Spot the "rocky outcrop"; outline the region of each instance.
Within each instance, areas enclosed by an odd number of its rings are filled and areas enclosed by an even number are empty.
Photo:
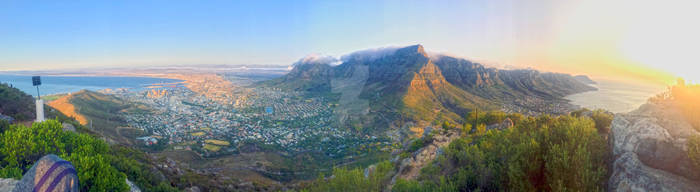
[[[134,183],[131,181],[127,179],[126,178],[126,182],[130,189],[129,191],[132,192],[141,192],[140,188]]]
[[[668,102],[647,103],[638,109],[627,114],[618,114],[612,122],[610,142],[613,152],[612,174],[608,183],[609,191],[697,191],[700,187],[700,173],[698,173],[688,157],[686,143],[689,136],[700,134],[681,116],[674,103]]]
[[[391,182],[393,185],[397,178],[401,178],[409,180],[415,180],[419,175],[421,169],[430,163],[442,153],[441,148],[448,146],[450,142],[460,137],[458,131],[451,131],[446,134],[438,134],[434,136],[431,142],[424,147],[420,149],[413,153],[410,157],[400,160],[398,173],[393,177]]]
[[[14,179],[8,178],[9,179],[4,179],[0,178],[0,191],[11,191],[15,188],[16,184],[20,181]]]

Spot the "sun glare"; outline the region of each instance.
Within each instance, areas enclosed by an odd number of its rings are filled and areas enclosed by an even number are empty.
[[[690,3],[695,4],[700,4],[689,0],[688,2],[668,5],[665,7],[650,3],[640,3],[640,7],[630,10],[630,14],[634,20],[626,21],[627,25],[623,34],[623,38],[620,42],[620,47],[621,51],[625,57],[635,62],[672,73],[687,80],[695,83],[700,82],[700,63],[698,63],[698,45],[700,45],[700,26],[697,22],[697,18],[700,18],[700,12],[697,12]]]

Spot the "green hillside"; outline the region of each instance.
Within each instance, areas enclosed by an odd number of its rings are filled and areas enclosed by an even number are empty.
[[[126,183],[126,178],[132,180],[142,189],[148,191],[177,191],[167,183],[169,183],[159,178],[154,172],[146,171],[152,169],[145,154],[135,149],[115,145],[111,146],[94,136],[86,133],[79,133],[63,131],[61,122],[54,120],[48,120],[41,123],[34,123],[30,128],[20,124],[12,125],[0,135],[0,177],[20,179],[25,172],[41,157],[48,154],[54,154],[69,161],[76,167],[80,181],[81,191],[128,191],[129,187]]]
[[[515,114],[507,115],[523,119],[514,119],[514,126],[503,130],[496,129],[486,130],[484,125],[472,134],[462,130],[462,136],[453,141],[431,162],[421,169],[418,178],[414,180],[406,180],[395,176],[401,174],[400,168],[403,157],[397,161],[385,161],[365,170],[359,169],[335,168],[331,176],[321,177],[307,186],[303,191],[388,191],[450,191],[604,191],[609,174],[608,167],[610,162],[606,161],[611,153],[604,134],[612,119],[610,114],[595,112],[599,114],[588,117],[578,117],[574,115],[527,117]],[[405,149],[407,155],[433,143],[431,138],[421,138]],[[481,116],[477,122],[489,122],[491,116]]]
[[[75,108],[77,113],[85,117],[88,121],[86,127],[106,138],[121,144],[133,144],[134,138],[143,135],[141,131],[125,127],[126,123],[123,117],[124,114],[131,113],[149,113],[150,109],[137,103],[131,103],[114,96],[102,94],[94,91],[84,90],[70,95],[69,101]]]
[[[32,96],[25,93],[16,88],[4,83],[0,83],[0,114],[6,115],[12,117],[18,121],[27,121],[35,119],[35,104],[34,100]]]

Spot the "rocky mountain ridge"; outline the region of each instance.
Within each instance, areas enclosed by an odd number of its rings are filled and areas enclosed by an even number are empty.
[[[286,90],[313,93],[328,93],[359,92],[356,99],[369,101],[369,115],[380,114],[369,118],[378,120],[379,116],[384,119],[431,120],[439,114],[455,120],[475,108],[490,110],[505,110],[511,112],[535,111],[539,113],[565,113],[567,110],[552,110],[546,106],[559,106],[573,109],[563,97],[568,95],[597,89],[567,74],[545,73],[533,70],[501,70],[487,67],[464,59],[447,56],[430,56],[421,45],[413,45],[389,51],[375,51],[379,53],[358,52],[342,58],[342,63],[336,66],[331,66],[328,59],[303,59],[296,63],[291,71],[282,77],[260,83],[257,85],[276,87]],[[333,82],[337,79],[351,79],[360,83],[360,87],[352,86],[355,91],[347,91],[340,87],[334,87]]]

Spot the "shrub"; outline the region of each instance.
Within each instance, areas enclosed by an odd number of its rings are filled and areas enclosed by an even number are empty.
[[[127,176],[111,166],[108,160],[110,149],[108,145],[103,141],[86,134],[80,134],[69,132],[64,132],[60,123],[55,120],[49,120],[39,123],[34,123],[31,128],[20,125],[13,125],[6,131],[0,135],[0,144],[2,147],[0,153],[3,157],[2,165],[3,167],[1,176],[19,178],[40,158],[48,154],[55,154],[71,163],[76,167],[81,186],[81,191],[128,191],[129,188],[125,181]]]

